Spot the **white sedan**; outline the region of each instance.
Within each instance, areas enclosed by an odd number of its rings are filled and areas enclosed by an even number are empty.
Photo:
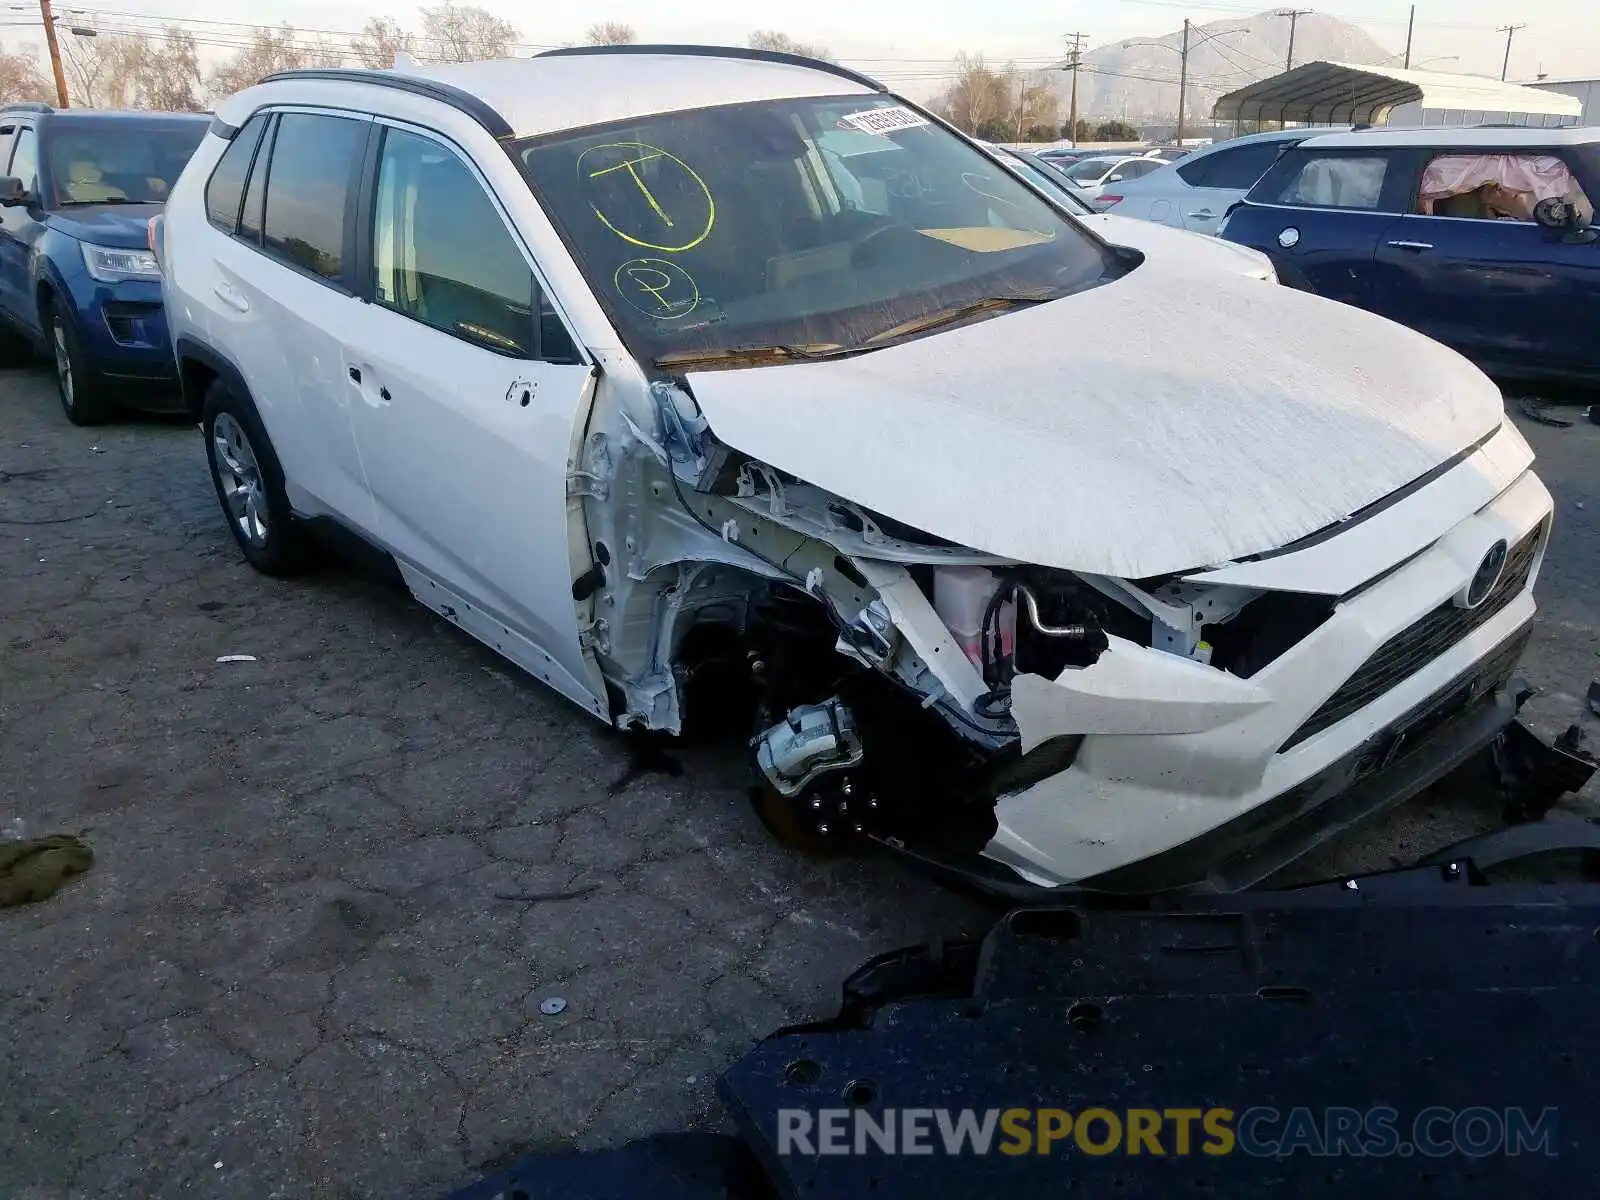
[[[1109,194],[1106,190],[1114,185],[1142,178],[1166,165],[1161,159],[1145,156],[1106,156],[1084,159],[1066,168],[1063,172],[1069,180],[1093,202],[1099,205]]]

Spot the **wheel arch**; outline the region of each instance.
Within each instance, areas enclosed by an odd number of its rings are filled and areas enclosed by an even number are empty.
[[[242,399],[254,406],[255,401],[240,369],[230,358],[210,345],[189,336],[179,336],[174,347],[182,395],[188,415],[198,423],[201,417],[206,394],[213,382],[220,379]]]

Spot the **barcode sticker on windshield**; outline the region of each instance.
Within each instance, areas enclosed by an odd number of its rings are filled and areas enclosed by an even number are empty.
[[[902,130],[930,125],[927,119],[903,106],[890,106],[870,109],[841,117],[837,123],[840,129],[852,129],[867,133],[883,135]]]

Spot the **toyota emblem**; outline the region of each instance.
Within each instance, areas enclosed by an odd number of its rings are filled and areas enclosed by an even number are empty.
[[[1501,578],[1508,556],[1508,544],[1502,539],[1495,542],[1484,555],[1465,592],[1465,608],[1475,608],[1487,598]]]

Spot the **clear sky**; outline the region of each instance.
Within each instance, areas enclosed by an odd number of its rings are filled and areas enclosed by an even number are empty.
[[[809,0],[804,5],[771,0],[595,0],[581,5],[482,0],[480,5],[513,22],[531,46],[577,42],[592,21],[615,20],[634,25],[643,41],[743,42],[752,28],[775,28],[803,41],[823,43],[843,60],[912,95],[931,95],[949,75],[949,59],[960,50],[1027,67],[1045,66],[1059,56],[1067,33],[1083,31],[1087,47],[1175,30],[1186,16],[1197,23],[1266,11],[1274,6],[1238,0],[1208,6],[1176,0],[1009,0],[1004,4],[949,0]],[[1600,77],[1600,24],[1569,0],[1456,0],[1452,5],[1435,0],[1418,5],[1412,62],[1439,70],[1499,74],[1506,37],[1496,26],[1526,23],[1513,40],[1510,79],[1529,80],[1540,70],[1554,76]],[[163,18],[174,19],[199,37],[207,57],[222,55],[248,35],[247,25],[288,21],[301,30],[347,36],[372,15],[387,15],[415,28],[415,6],[302,0],[106,0],[107,8],[57,2],[57,11],[107,30],[152,30]],[[1392,0],[1333,0],[1333,7],[1315,10],[1359,24],[1397,54],[1404,45],[1409,4]],[[38,41],[38,24],[22,25],[38,8],[26,2],[0,5],[0,38],[9,47]]]

